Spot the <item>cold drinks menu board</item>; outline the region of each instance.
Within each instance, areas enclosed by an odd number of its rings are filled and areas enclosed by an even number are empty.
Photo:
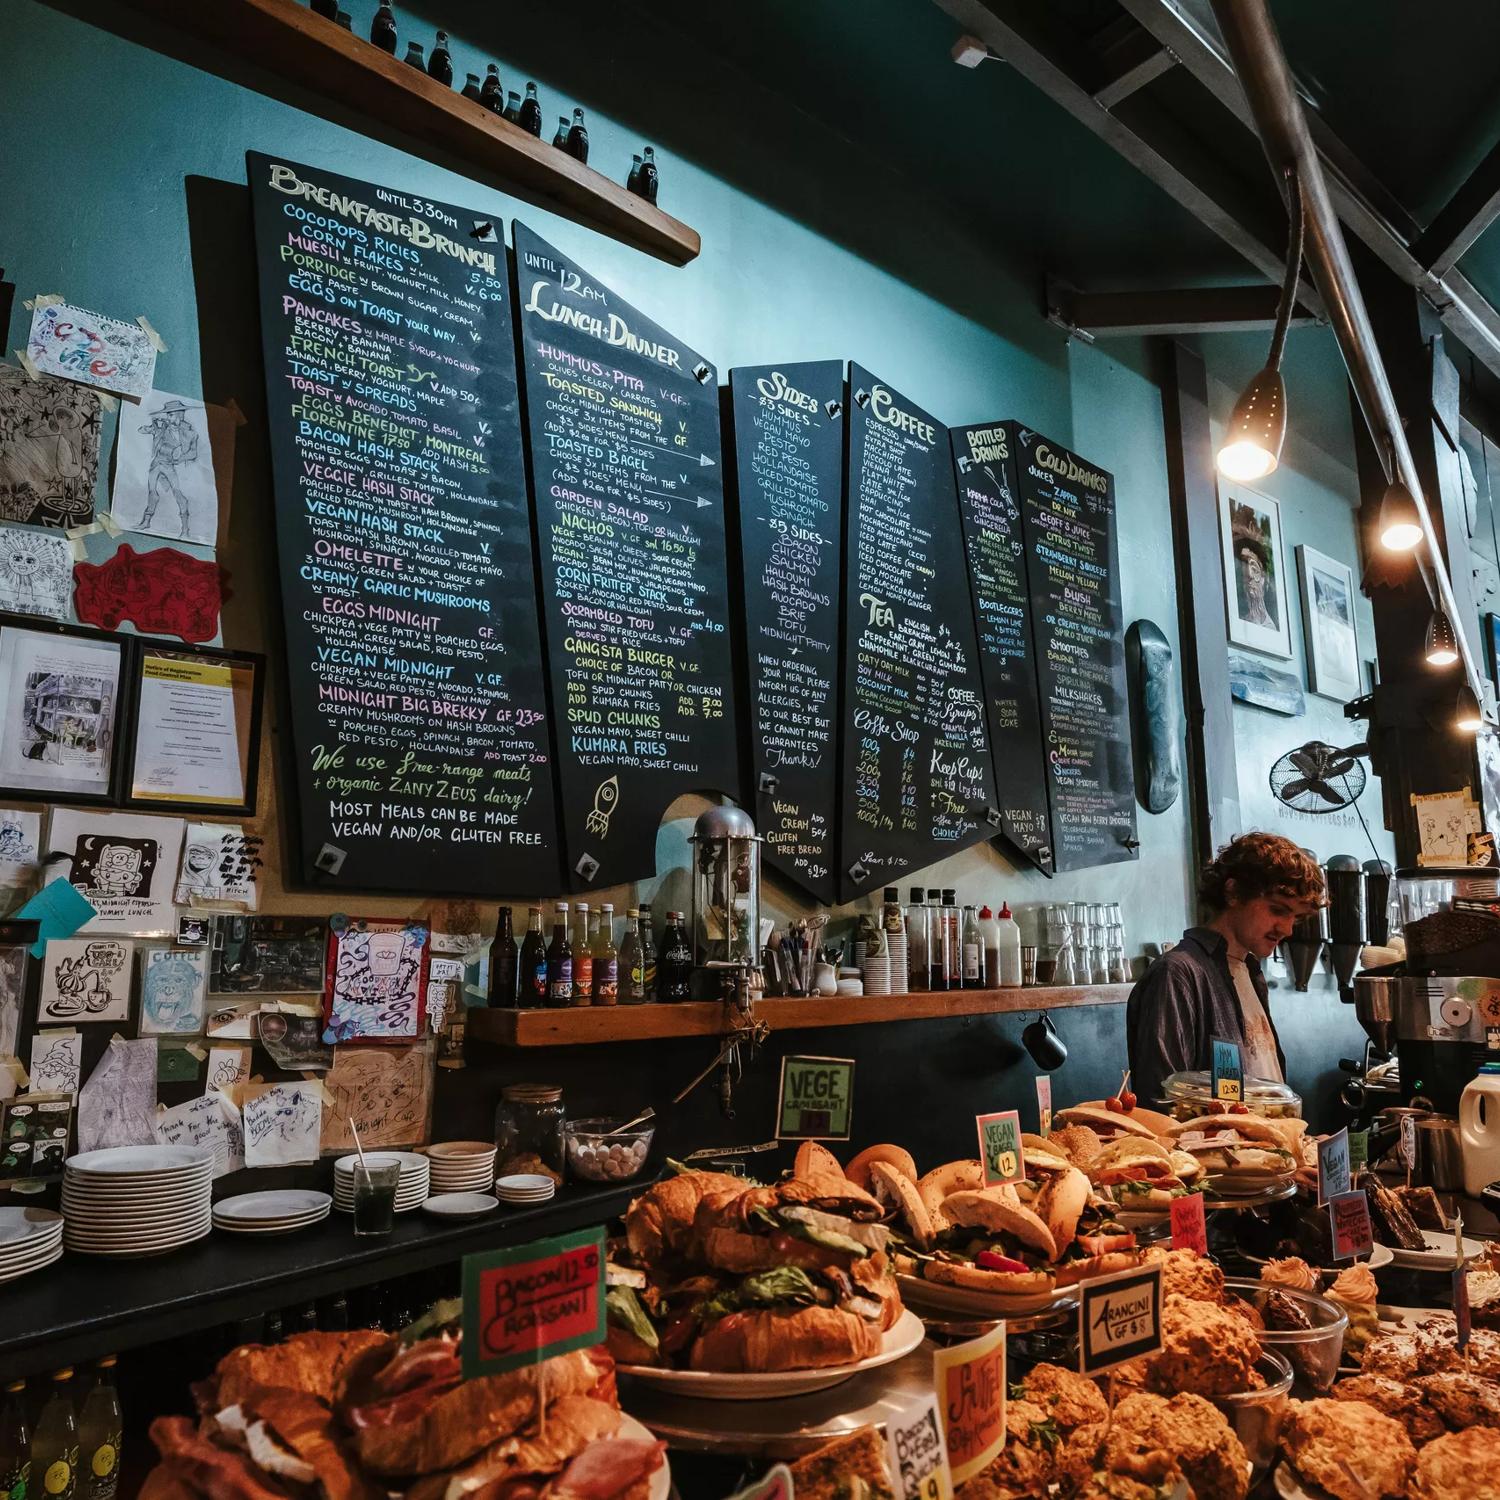
[[[1136,849],[1136,823],[1112,476],[1035,432],[1009,424],[1015,440],[1016,485],[1021,502],[1051,810],[1056,869],[1062,871],[1132,859]]]
[[[518,222],[513,231],[532,484],[540,549],[548,663],[557,713],[557,754],[568,871],[574,886],[604,886],[654,875],[659,819],[677,795],[698,789],[739,794],[728,625],[725,532],[716,373],[707,361]]]
[[[844,436],[842,362],[829,361],[735,369],[730,372],[743,584],[756,820],[768,863],[820,901],[836,900],[835,828]]]
[[[984,719],[983,697],[947,429],[900,393],[858,365],[850,364],[847,479],[844,691],[842,709],[843,774],[840,888],[845,900],[1001,830]]]
[[[337,887],[483,894],[556,888],[556,821],[504,246],[494,225],[470,211],[253,153],[248,158],[254,212],[304,878]]]
[[[979,656],[991,750],[997,769],[997,793],[1004,835],[1012,849],[1049,874],[1053,869],[1052,836],[1032,634],[1021,510],[1015,491],[1012,424],[997,423],[951,430],[959,505],[979,644]]]

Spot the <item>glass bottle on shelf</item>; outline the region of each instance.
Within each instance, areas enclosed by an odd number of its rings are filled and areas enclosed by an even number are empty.
[[[518,1003],[522,1008],[537,1008],[545,1006],[548,1000],[548,960],[547,947],[542,928],[542,908],[537,904],[529,908],[528,929],[521,951],[519,962]]]
[[[426,72],[426,64],[423,45],[415,40],[408,40],[407,51],[404,59],[405,63],[420,72]]]
[[[619,957],[613,937],[613,905],[605,902],[600,908],[598,926],[592,952],[592,1001],[594,1005],[613,1006],[619,1003]]]
[[[944,947],[947,989],[953,990],[963,988],[962,961],[962,929],[961,914],[956,901],[956,888],[945,888],[942,892],[942,910],[945,927]]]
[[[644,150],[641,178],[641,184],[643,195],[650,204],[656,204],[659,186],[659,175],[653,147],[647,145]]]
[[[107,1356],[98,1362],[94,1383],[84,1400],[78,1422],[81,1500],[113,1500],[118,1487],[123,1423],[120,1403],[114,1380],[115,1356]]]
[[[634,153],[625,185],[629,193],[639,196],[643,196],[641,179],[642,165],[642,158],[640,153]]]
[[[1090,905],[1090,918],[1093,937],[1091,975],[1091,983],[1106,984],[1110,982],[1109,936],[1107,908],[1102,902]]]
[[[438,30],[432,49],[428,56],[427,69],[428,75],[444,86],[451,86],[454,76],[446,31]]]
[[[9,1497],[13,1500],[26,1500],[33,1491],[29,1484],[31,1468],[31,1434],[27,1419],[25,1395],[26,1385],[25,1380],[14,1380],[5,1386],[4,1402],[0,1407],[0,1497]]]
[[[981,989],[985,987],[985,954],[982,935],[979,927],[975,906],[965,905],[962,912],[962,981],[964,989]]]
[[[911,886],[909,890],[909,902],[905,914],[908,950],[909,985],[913,991],[926,991],[929,984],[928,964],[929,926],[927,909],[924,903],[924,892],[921,886]]]
[[[589,903],[581,902],[574,907],[576,913],[571,941],[572,951],[572,1004],[576,1006],[588,1006],[592,998],[592,951],[589,927]]]
[[[79,1437],[70,1386],[74,1374],[70,1366],[53,1372],[51,1392],[39,1416],[32,1436],[31,1453],[32,1486],[51,1500],[74,1500],[76,1489]]]
[[[492,113],[499,114],[503,111],[504,97],[497,65],[492,63],[488,65],[485,78],[481,87],[479,102]]]
[[[947,932],[946,921],[941,904],[942,891],[938,889],[928,888],[926,895],[926,905],[928,925],[928,950],[927,954],[928,988],[933,991],[944,991],[948,989]]]
[[[471,72],[466,75],[466,82],[461,92],[462,96],[475,102],[479,102],[481,93],[481,87],[479,78],[477,74]]]
[[[561,115],[551,143],[555,149],[567,151],[569,123],[567,115]]]
[[[584,110],[580,107],[574,107],[572,122],[567,132],[566,147],[567,153],[582,163],[587,163],[589,154],[589,138],[584,119]]]
[[[519,126],[535,137],[540,138],[543,126],[542,113],[535,82],[527,81],[525,97],[520,106],[518,120]]]
[[[658,1000],[658,951],[653,925],[652,907],[650,903],[642,903],[639,908],[640,916],[640,938],[642,950],[644,999],[649,1003]]]
[[[512,926],[512,907],[502,905],[499,909],[496,935],[490,947],[489,960],[489,1004],[493,1007],[515,1007],[518,1001],[519,953]]]
[[[513,124],[519,124],[520,104],[520,94],[513,89],[507,92],[507,99],[502,118]]]
[[[310,8],[317,14],[327,19],[336,21],[338,13],[337,0],[310,0]]]
[[[685,927],[685,913],[670,910],[658,957],[658,998],[665,1002],[681,1002],[691,999],[691,980],[693,964],[693,952]]]
[[[547,1002],[549,1007],[559,1008],[571,1005],[573,992],[573,955],[568,933],[568,903],[558,902],[555,908],[552,934],[547,953]]]
[[[389,0],[379,0],[379,4],[371,25],[370,39],[377,47],[391,55],[395,54],[398,40],[396,22]]]
[[[619,999],[621,1004],[639,1004],[645,1001],[645,967],[638,908],[629,908],[618,955]]]

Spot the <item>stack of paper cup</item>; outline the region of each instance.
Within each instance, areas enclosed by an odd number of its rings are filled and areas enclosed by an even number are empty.
[[[905,932],[895,933],[887,933],[888,954],[890,965],[890,976],[889,993],[895,995],[905,994],[909,992],[908,942]]]
[[[891,979],[891,959],[888,952],[876,955],[868,953],[864,960],[862,974],[865,995],[887,995],[892,992]]]

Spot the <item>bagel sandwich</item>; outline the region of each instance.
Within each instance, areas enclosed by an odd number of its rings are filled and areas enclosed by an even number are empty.
[[[1067,1157],[1073,1165],[1085,1168],[1101,1148],[1102,1142],[1098,1133],[1088,1126],[1081,1124],[1069,1124],[1052,1130],[1046,1141],[1050,1148]]]
[[[948,1226],[938,1234],[936,1253],[922,1265],[923,1277],[930,1281],[977,1291],[1014,1295],[1041,1294],[1055,1285],[1051,1264],[1057,1256],[1057,1244],[1044,1217],[1022,1204],[1008,1183],[987,1188],[959,1190],[945,1199],[941,1209]]]
[[[935,1230],[942,1230],[947,1222],[942,1213],[942,1205],[947,1196],[960,1191],[981,1189],[984,1185],[984,1173],[982,1163],[976,1159],[965,1159],[944,1164],[930,1171],[917,1181],[918,1194],[927,1209]]]
[[[1113,1200],[1122,1210],[1142,1212],[1165,1212],[1173,1199],[1194,1190],[1204,1175],[1202,1166],[1191,1154],[1136,1137],[1122,1137],[1104,1147],[1089,1167],[1089,1176],[1096,1190]]]
[[[858,1186],[868,1192],[875,1192],[872,1182],[872,1170],[875,1163],[883,1163],[892,1168],[914,1184],[919,1181],[920,1176],[914,1160],[909,1153],[897,1145],[886,1143],[867,1147],[856,1155],[844,1169],[845,1175]]]
[[[870,1184],[872,1193],[900,1227],[911,1243],[924,1250],[931,1246],[935,1232],[931,1217],[917,1190],[915,1182],[885,1160],[875,1160],[870,1165]]]

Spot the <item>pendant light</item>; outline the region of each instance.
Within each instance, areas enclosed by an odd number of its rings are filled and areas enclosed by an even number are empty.
[[[1386,489],[1380,508],[1379,527],[1381,544],[1389,551],[1410,552],[1424,539],[1420,516],[1413,494],[1400,479],[1395,479]]]
[[[1460,658],[1455,630],[1449,616],[1442,607],[1434,607],[1427,627],[1425,647],[1425,659],[1428,665],[1437,668],[1446,668],[1458,662]]]
[[[1217,455],[1217,468],[1227,478],[1240,481],[1256,480],[1276,470],[1286,431],[1286,389],[1280,370],[1290,318],[1296,302],[1303,248],[1303,209],[1300,185],[1294,168],[1287,169],[1288,244],[1284,280],[1266,363],[1241,394],[1231,414],[1224,442]]]
[[[1459,689],[1455,705],[1454,728],[1463,734],[1478,735],[1485,723],[1479,702],[1471,686],[1466,681]]]

